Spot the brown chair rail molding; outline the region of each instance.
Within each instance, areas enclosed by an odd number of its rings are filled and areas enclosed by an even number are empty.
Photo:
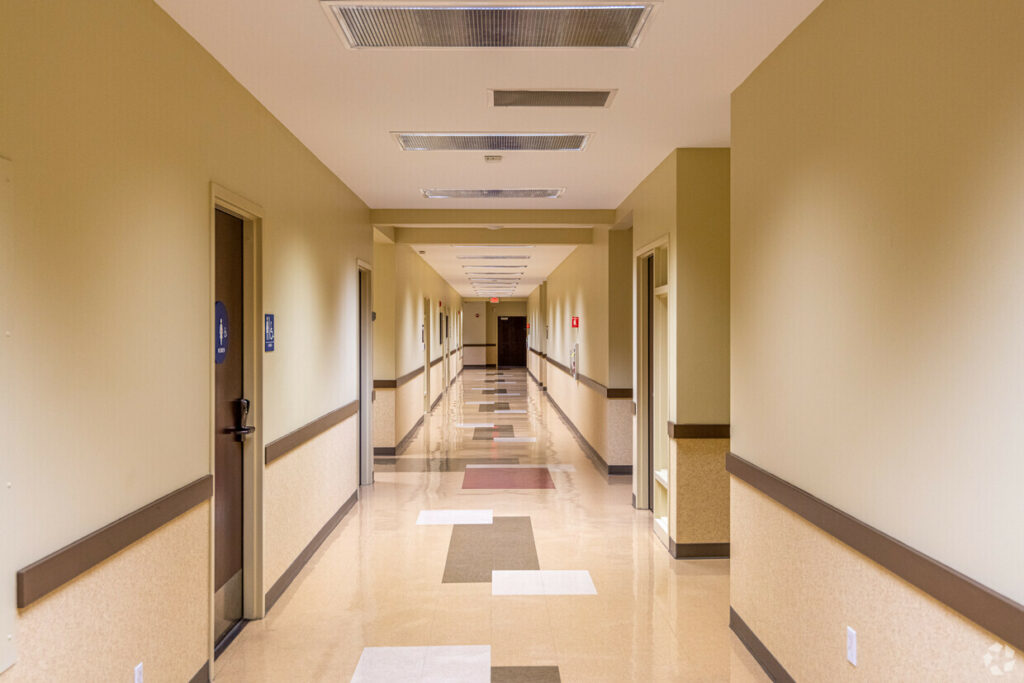
[[[632,399],[632,388],[609,388],[598,382],[586,376],[581,373],[577,373],[577,380],[589,386],[610,399]],[[563,372],[571,377],[571,371],[567,366],[563,365],[549,356],[539,354],[551,364]]]
[[[272,442],[265,447],[265,465],[283,456],[350,417],[357,414],[359,409],[359,401],[357,400],[327,414]]]
[[[407,383],[424,372],[423,366],[419,366],[414,370],[406,374],[399,377],[395,380],[396,388],[401,386]]]
[[[18,608],[24,608],[84,573],[143,537],[213,496],[213,475],[205,475],[197,480],[130,513],[18,571],[16,595]]]
[[[730,439],[730,424],[678,424],[668,421],[668,434],[670,439]]]
[[[1019,651],[1024,651],[1024,606],[978,583],[972,579],[912,548],[730,452],[725,463],[729,473],[777,501],[816,526],[997,636]]]
[[[394,389],[398,387],[397,380],[393,379],[385,379],[381,380],[373,380],[373,389]]]
[[[482,347],[491,347],[496,346],[496,343],[464,343],[463,347],[471,348]]]

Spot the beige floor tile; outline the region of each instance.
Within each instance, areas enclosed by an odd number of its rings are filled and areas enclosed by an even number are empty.
[[[574,472],[552,472],[554,490],[462,490],[463,472],[377,470],[375,486],[361,490],[359,504],[339,526],[263,622],[251,623],[216,664],[217,681],[349,681],[365,646],[490,645],[492,666],[558,666],[562,681],[765,681],[766,676],[728,628],[728,561],[674,561],[652,533],[650,514],[632,509],[630,477],[605,477],[583,452],[547,400],[532,382],[501,385],[525,396],[507,398],[512,408],[526,408],[528,414],[481,414],[462,400],[482,400],[462,386],[484,386],[485,372],[467,370],[425,422],[408,449],[398,458],[467,458],[518,457],[522,464],[572,464]],[[578,596],[492,596],[490,583],[442,584],[452,527],[416,525],[421,509],[492,509],[495,516],[530,516],[540,569],[589,571],[599,594]],[[472,440],[472,430],[460,429],[457,424],[483,421],[513,425],[516,435],[537,437],[535,443],[499,443]],[[501,379],[521,379],[526,373],[507,370]]]

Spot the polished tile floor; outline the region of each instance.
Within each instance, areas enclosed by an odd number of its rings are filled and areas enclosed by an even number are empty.
[[[768,679],[728,628],[728,560],[673,561],[651,531],[651,514],[632,509],[630,477],[606,477],[587,457],[541,391],[521,370],[468,370],[457,379],[403,454],[377,460],[375,486],[361,489],[359,504],[343,521],[264,620],[251,623],[215,664],[217,681],[637,681],[763,681]]]

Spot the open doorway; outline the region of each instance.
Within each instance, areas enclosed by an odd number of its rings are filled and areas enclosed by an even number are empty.
[[[373,320],[372,303],[372,272],[368,264],[358,261],[359,308],[359,419],[360,485],[370,485],[374,482],[372,447],[372,431],[373,371],[372,348],[373,344],[372,329]]]
[[[638,455],[636,485],[636,508],[652,510],[654,518],[654,530],[661,540],[668,546],[669,471],[669,447],[667,431],[669,359],[668,354],[668,247],[664,242],[638,251],[635,263],[637,302],[636,306],[637,356],[636,360],[637,394],[637,410],[636,451]]]
[[[421,335],[422,336],[424,360],[423,369],[423,409],[424,413],[429,413],[431,409],[431,389],[430,385],[431,363],[431,307],[429,298],[425,298],[423,302],[423,319]]]

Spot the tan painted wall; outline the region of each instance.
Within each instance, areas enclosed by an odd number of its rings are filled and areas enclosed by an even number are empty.
[[[375,344],[375,379],[395,379],[424,366],[424,351],[421,334],[424,316],[424,300],[429,299],[430,326],[427,335],[432,361],[443,357],[443,346],[439,337],[439,313],[447,310],[449,317],[449,337],[452,351],[461,343],[461,332],[457,328],[458,315],[463,306],[461,297],[408,245],[390,243],[381,235],[374,245],[374,273],[391,279],[385,288],[375,288],[374,308],[379,314],[374,328]],[[375,408],[374,446],[391,448],[408,433],[423,414],[425,374],[401,386]],[[431,401],[443,391],[443,362],[429,369]],[[390,357],[382,361],[381,356],[389,353]],[[457,359],[454,367],[460,368]]]
[[[487,342],[487,327],[486,302],[482,301],[466,301],[464,304],[464,313],[465,317],[464,326],[464,335],[465,343],[479,344],[483,344]]]
[[[400,244],[395,247],[395,290],[396,294],[394,335],[396,360],[395,365],[396,377],[423,366],[424,356],[420,333],[423,320],[423,304],[425,298],[429,298],[431,322],[428,338],[432,360],[443,355],[437,332],[439,301],[454,311],[461,309],[462,300],[458,293],[429,266],[410,246]]]
[[[630,386],[630,290],[623,296],[617,291],[615,298],[616,310],[611,309],[611,276],[631,267],[631,236],[629,231],[611,231],[607,228],[594,227],[592,244],[578,246],[527,299],[528,317],[531,323],[531,345],[540,344],[554,361],[569,367],[571,344],[579,342],[580,374],[607,386],[610,373],[609,345],[614,338],[617,345],[616,371],[627,370],[621,388]],[[621,399],[608,399],[604,392],[572,378],[563,371],[548,363],[537,363],[537,377],[547,385],[550,396],[607,463],[614,465],[631,464],[632,415],[630,401]],[[626,329],[612,333],[609,322],[613,316]],[[571,328],[572,316],[580,316],[580,328]],[[545,325],[549,331],[549,339],[543,340]],[[630,277],[627,273],[624,285],[628,287]],[[612,247],[621,251],[612,256]],[[624,297],[627,310],[621,310]]]
[[[18,295],[4,302],[1,366],[4,385],[5,480],[13,481],[13,509],[22,522],[17,537],[3,542],[20,567],[210,472],[211,284],[210,182],[217,182],[263,207],[263,297],[265,310],[277,316],[277,351],[264,357],[264,436],[269,441],[357,398],[357,257],[372,260],[367,208],[192,39],[152,3],[121,0],[89,5],[60,5],[13,0],[0,6],[0,93],[0,155],[12,159],[16,177],[14,224],[2,226],[9,277]],[[205,659],[208,584],[193,577],[183,583],[151,583],[125,579],[84,590],[85,578],[19,615],[20,662],[6,675],[34,677],[44,643],[49,661],[74,656],[79,673],[97,671],[97,679],[129,678],[131,664],[147,657],[146,672],[154,681],[194,673]],[[162,529],[168,543],[151,552],[141,543],[122,554],[138,576],[160,574],[167,552],[190,563],[208,557],[209,534],[190,522],[187,538]],[[117,618],[111,595],[125,605],[147,604],[147,623],[161,623],[160,648],[133,617]],[[49,640],[38,626],[59,603],[69,640]],[[355,447],[336,453],[339,466],[357,471]],[[177,609],[202,611],[202,624],[178,616]],[[111,642],[123,647],[114,659],[105,657]],[[339,505],[354,489],[334,491]]]
[[[674,242],[676,283],[669,282],[674,297],[675,317],[674,349],[675,353],[675,401],[669,413],[677,423],[728,424],[730,420],[729,385],[730,303],[729,299],[730,181],[730,153],[728,149],[677,149],[677,214],[678,224]]]
[[[632,331],[633,309],[632,259],[633,247],[633,231],[629,230],[613,230],[608,233],[608,386],[615,388],[628,388],[632,386],[633,366]]]
[[[733,449],[744,458],[1016,601],[1024,598],[1024,509],[1024,423],[1021,419],[1024,329],[1024,242],[1020,241],[1024,170],[1024,51],[1024,4],[997,0],[918,0],[842,2],[827,0],[739,87],[733,98]],[[941,655],[930,639],[940,626],[899,620],[881,625],[868,638],[895,637],[898,630],[924,635],[929,646],[914,644],[915,661]],[[806,643],[823,634],[808,624]],[[752,522],[746,514],[734,522],[734,530]],[[755,617],[752,629],[766,629],[764,620]]]
[[[380,238],[376,238],[373,247],[373,281],[372,285],[373,307],[376,317],[374,324],[373,351],[373,379],[387,380],[396,378],[395,365],[396,360],[395,345],[395,307],[396,299],[395,246]]]

